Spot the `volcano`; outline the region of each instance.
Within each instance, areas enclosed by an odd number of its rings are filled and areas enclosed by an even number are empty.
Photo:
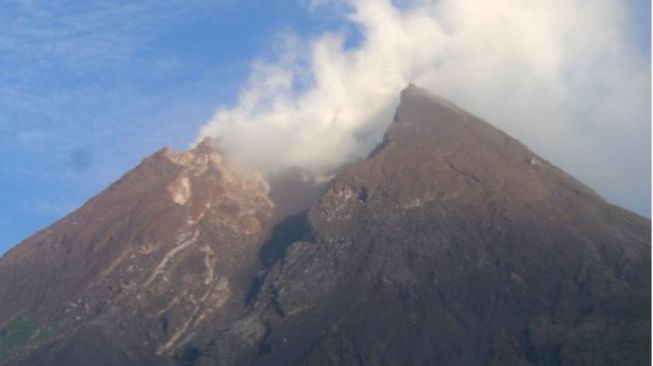
[[[641,365],[650,363],[651,221],[615,206],[502,131],[448,101],[412,85],[401,92],[400,103],[381,143],[363,160],[342,168],[307,208],[284,218],[282,206],[262,176],[235,168],[209,139],[187,153],[163,148],[75,212],[11,249],[0,262],[0,365],[568,365]]]

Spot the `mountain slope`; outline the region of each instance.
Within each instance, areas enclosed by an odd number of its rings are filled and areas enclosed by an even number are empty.
[[[650,350],[650,221],[607,203],[596,194],[507,135],[448,102],[413,86],[403,91],[399,108],[383,142],[370,157],[343,170],[330,184],[326,192],[308,214],[308,226],[303,239],[289,246],[286,257],[268,271],[257,299],[244,319],[264,325],[269,331],[256,347],[242,354],[241,364],[272,365],[451,365],[606,364],[635,365],[648,361]],[[208,346],[202,365],[220,364],[221,356],[242,345],[229,330]]]
[[[189,153],[161,150],[73,214],[15,247],[0,262],[0,365],[562,365],[640,365],[650,362],[650,221],[611,204],[498,129],[441,98],[412,85],[403,91],[396,115],[381,144],[365,159],[341,170],[307,212],[296,214],[297,208],[317,191],[291,177],[271,195],[263,178],[234,170],[207,140]],[[281,211],[294,214],[273,227]],[[274,206],[269,197],[292,197]]]
[[[191,152],[178,153],[165,149],[155,154],[74,213],[22,243],[6,254],[0,262],[0,325],[10,334],[17,324],[28,323],[31,327],[24,331],[32,334],[21,342],[6,342],[0,332],[0,361],[42,346],[41,350],[32,354],[24,364],[163,364],[178,344],[201,328],[240,309],[251,278],[259,267],[255,255],[274,206],[267,196],[268,186],[260,177],[247,177],[233,171],[209,142],[205,141]]]

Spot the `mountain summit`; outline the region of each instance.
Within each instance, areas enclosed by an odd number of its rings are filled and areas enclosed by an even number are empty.
[[[498,129],[443,99],[412,85],[401,93],[400,104],[383,140],[367,158],[342,169],[308,210],[277,223],[267,184],[261,177],[234,170],[208,140],[186,154],[162,149],[73,214],[17,246],[0,260],[0,365],[571,365],[642,365],[650,360],[650,221],[606,202],[590,189]]]

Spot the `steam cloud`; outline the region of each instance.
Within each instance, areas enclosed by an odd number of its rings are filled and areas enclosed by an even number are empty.
[[[365,156],[378,141],[392,117],[399,91],[411,82],[453,101],[517,137],[546,158],[561,166],[612,200],[643,213],[650,209],[650,58],[636,45],[628,2],[617,0],[558,0],[536,1],[512,0],[403,0],[314,0],[310,5],[315,11],[335,11],[359,32],[356,36],[346,31],[325,33],[316,39],[308,40],[286,33],[274,59],[255,62],[249,83],[234,106],[220,108],[212,119],[202,127],[199,138],[211,136],[237,161],[272,176],[295,168],[312,177],[323,176],[345,163]]]

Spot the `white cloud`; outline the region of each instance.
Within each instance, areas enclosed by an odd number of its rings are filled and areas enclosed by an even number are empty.
[[[227,152],[242,163],[271,175],[290,169],[299,169],[311,175],[321,175],[367,153],[379,139],[385,127],[391,120],[399,90],[411,82],[450,99],[522,140],[540,154],[566,169],[612,200],[643,212],[648,209],[650,197],[650,59],[635,45],[629,3],[617,0],[557,0],[537,1],[515,0],[407,0],[400,3],[384,0],[321,1],[311,4],[316,12],[323,8],[344,9],[342,17],[360,28],[363,40],[354,47],[346,47],[347,34],[332,32],[310,41],[286,34],[275,59],[256,62],[249,82],[236,105],[220,108],[211,121],[203,126],[199,136],[217,137]]]

